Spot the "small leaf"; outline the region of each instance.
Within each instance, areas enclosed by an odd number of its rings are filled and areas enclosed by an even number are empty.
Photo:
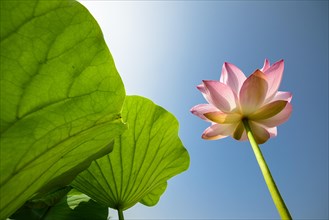
[[[124,87],[105,42],[99,26],[89,12],[78,2],[66,0],[30,0],[26,1],[16,0],[1,1],[1,32],[0,45],[1,49],[0,72],[0,103],[1,107],[0,128],[1,139],[0,146],[0,192],[1,196],[0,209],[0,219],[5,219],[28,200],[35,196],[66,185],[71,182],[77,174],[89,166],[91,161],[109,153],[112,149],[114,137],[119,135],[127,128],[122,122],[120,114],[125,96]]]
[[[31,208],[24,206],[15,213],[11,218],[15,220],[27,220],[25,219],[34,220],[91,220],[107,220],[108,214],[108,208],[100,205],[94,201],[86,195],[79,192],[73,189],[65,195],[58,203],[42,208]]]
[[[189,165],[189,155],[178,136],[178,123],[174,116],[161,107],[156,105],[146,98],[135,96],[127,96],[122,113],[123,119],[129,124],[129,129],[119,137],[115,139],[114,150],[110,154],[95,161],[91,165],[88,169],[79,174],[71,184],[76,188],[102,204],[115,209],[126,210],[139,202],[150,206],[155,205],[166,188],[168,179],[186,170]]]
[[[67,197],[63,198],[57,205],[51,208],[44,219],[45,220],[92,220],[107,220],[108,214],[108,208],[97,203],[91,199],[86,195],[79,192],[73,189],[72,191],[68,193]]]
[[[55,205],[60,200],[73,188],[69,186],[65,186],[65,187],[58,189],[48,193],[42,197],[36,198],[33,199],[26,202],[25,206],[27,206],[31,208],[42,208]]]

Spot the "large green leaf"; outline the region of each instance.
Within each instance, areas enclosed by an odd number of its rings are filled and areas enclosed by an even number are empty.
[[[136,96],[127,96],[122,113],[123,120],[127,121],[129,129],[119,137],[115,139],[114,150],[108,155],[93,162],[89,168],[78,175],[72,183],[78,190],[88,195],[99,203],[122,211],[127,209],[139,202],[149,206],[155,205],[166,188],[168,179],[182,172],[188,168],[189,164],[189,155],[178,136],[178,123],[174,116],[161,107],[156,105],[148,99]]]
[[[89,166],[91,161],[110,152],[113,144],[112,140],[127,128],[122,122],[120,113],[125,96],[124,86],[115,66],[110,53],[104,41],[100,28],[89,12],[78,2],[66,0],[45,0],[11,1],[1,0],[1,37],[0,41],[1,51],[1,71],[0,80],[1,93],[0,102],[1,106],[0,129],[1,134],[0,175],[0,219],[7,217],[34,195],[67,184],[74,178],[76,174]]]
[[[19,220],[27,220],[25,219],[34,220],[96,220],[107,220],[108,214],[108,208],[100,205],[91,199],[86,195],[79,192],[73,189],[68,194],[66,191],[65,195],[61,196],[60,200],[54,204],[50,204],[45,207],[33,208],[26,206],[24,206],[15,213],[10,219]],[[58,193],[60,193],[64,190],[62,190]]]

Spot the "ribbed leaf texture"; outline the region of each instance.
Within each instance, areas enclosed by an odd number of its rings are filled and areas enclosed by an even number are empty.
[[[123,120],[128,123],[129,129],[123,133],[120,137],[116,138],[113,151],[108,155],[93,162],[89,168],[78,175],[73,182],[73,186],[98,202],[109,207],[120,210],[125,210],[140,202],[151,207],[156,204],[166,188],[168,179],[188,169],[189,163],[189,156],[178,135],[178,123],[175,117],[164,109],[145,98],[136,96],[128,96],[126,98],[122,114]]]
[[[29,199],[38,194],[47,192],[70,183],[77,174],[89,166],[91,161],[105,155],[111,151],[113,139],[124,131],[127,127],[122,123],[120,114],[125,96],[124,87],[105,42],[99,26],[89,12],[78,2],[67,0],[44,0],[12,1],[1,0],[1,29],[0,44],[1,48],[0,73],[0,104],[1,108],[0,127],[1,140],[0,147],[0,202],[0,219],[4,219],[13,213]]]

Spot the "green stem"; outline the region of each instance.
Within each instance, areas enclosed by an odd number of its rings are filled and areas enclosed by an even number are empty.
[[[292,219],[288,209],[285,204],[276,185],[269,169],[264,158],[260,149],[253,135],[252,131],[250,127],[247,119],[244,119],[243,121],[247,134],[249,140],[262,173],[273,200],[274,203],[281,217],[281,219]]]
[[[124,220],[124,217],[122,209],[118,209],[118,214],[119,220]]]

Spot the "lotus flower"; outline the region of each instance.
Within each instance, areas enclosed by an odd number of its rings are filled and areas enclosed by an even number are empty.
[[[248,139],[243,121],[247,120],[258,144],[265,143],[268,139],[277,135],[277,126],[288,120],[292,110],[290,102],[293,95],[289,92],[282,92],[278,90],[282,78],[284,67],[284,61],[281,60],[272,65],[265,59],[264,65],[260,70],[258,69],[247,78],[241,70],[233,64],[225,62],[223,65],[221,76],[219,81],[211,80],[203,80],[203,83],[197,87],[201,92],[209,104],[200,104],[192,107],[191,112],[202,119],[212,123],[212,125],[205,130],[202,135],[203,139],[211,140],[220,139],[231,135],[234,139],[243,141]]]

